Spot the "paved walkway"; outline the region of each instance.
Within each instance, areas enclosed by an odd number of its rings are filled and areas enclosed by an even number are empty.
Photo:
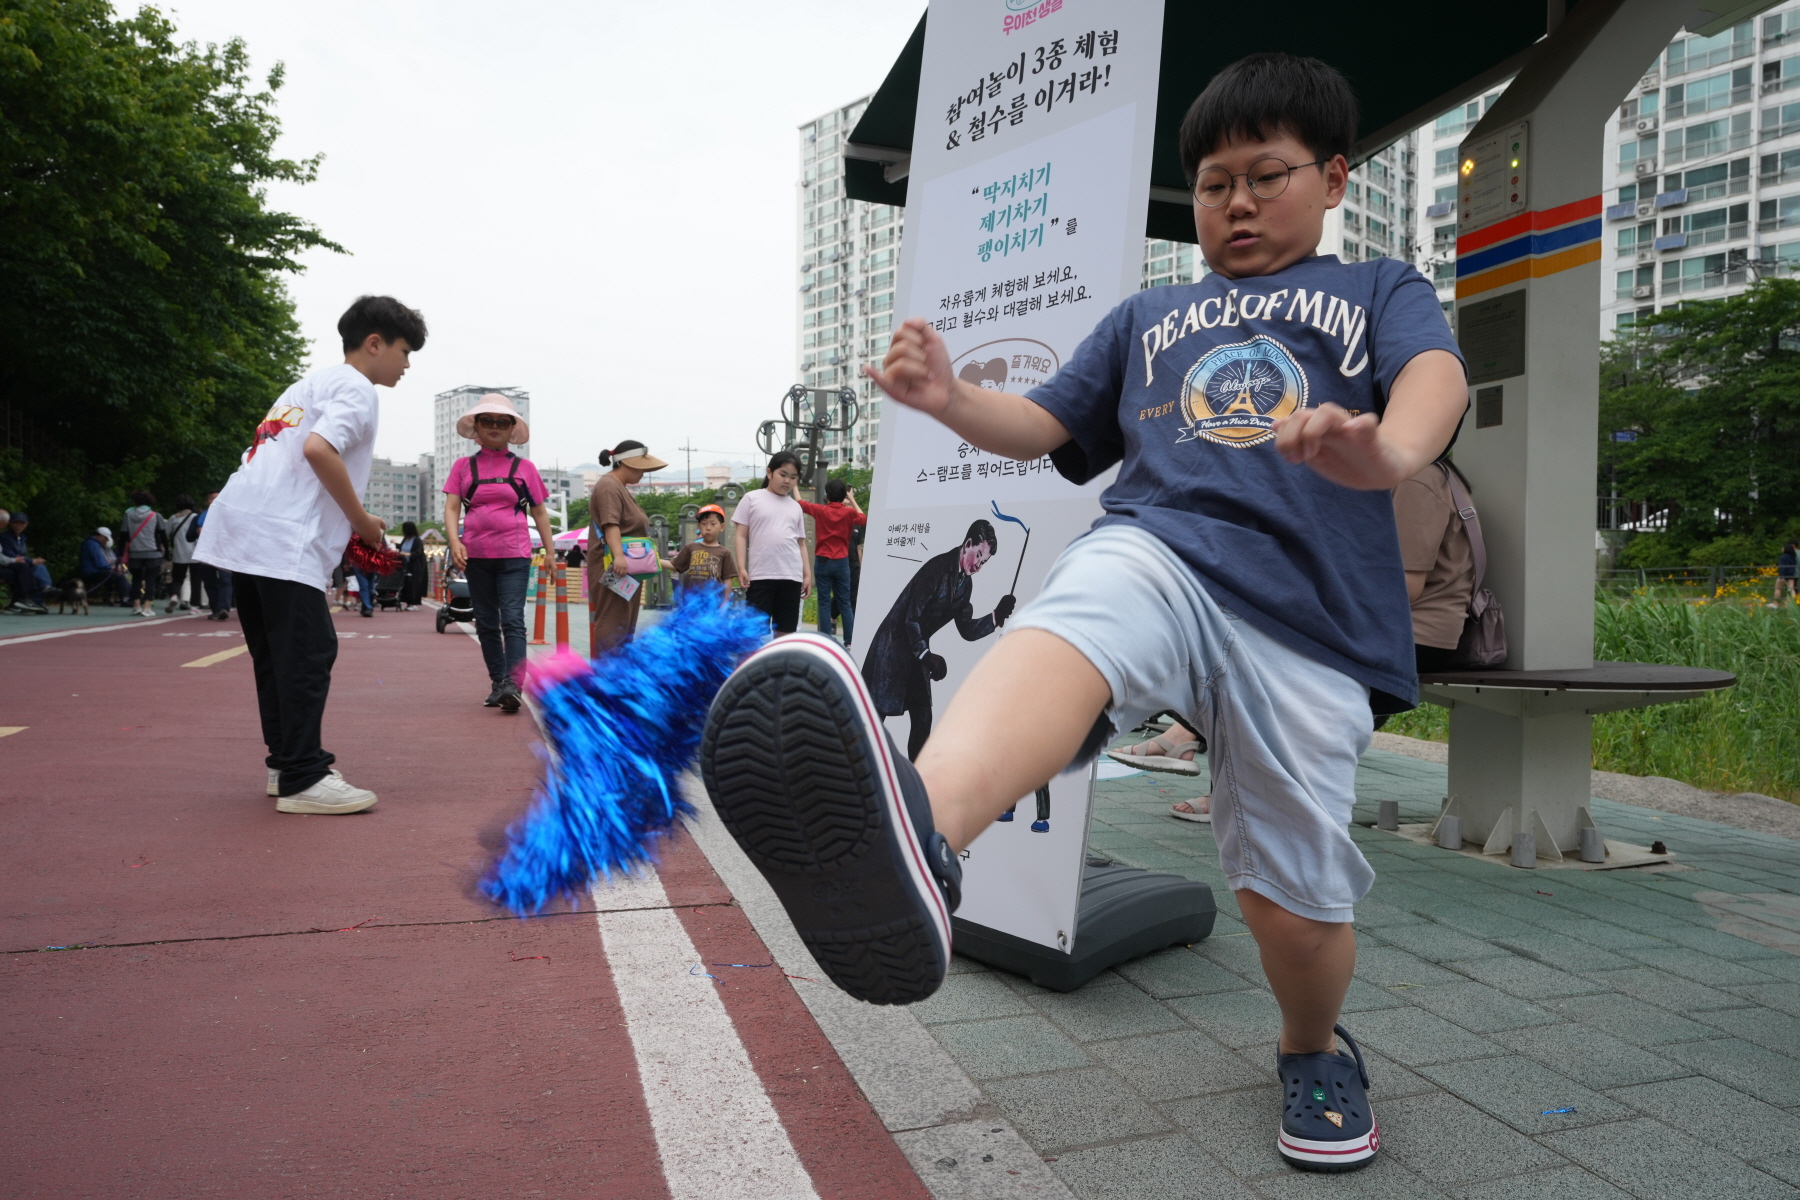
[[[1800,1196],[1800,855],[1798,842],[1598,800],[1593,815],[1611,837],[1642,843],[1663,839],[1679,857],[1681,870],[1523,871],[1415,845],[1373,828],[1379,799],[1399,799],[1403,822],[1431,820],[1446,787],[1444,766],[1371,750],[1359,773],[1358,839],[1380,879],[1359,912],[1359,961],[1344,1023],[1368,1048],[1385,1153],[1373,1168],[1345,1178],[1289,1172],[1273,1152],[1280,1096],[1271,1071],[1278,1016],[1251,941],[1222,878],[1210,829],[1164,816],[1167,804],[1205,791],[1174,776],[1142,774],[1100,783],[1089,848],[1131,865],[1175,872],[1213,884],[1222,914],[1210,940],[1148,957],[1063,996],[965,962],[943,991],[915,1012],[1076,1196],[1144,1199],[1326,1196],[1705,1200]]]
[[[1678,870],[1523,872],[1356,829],[1381,881],[1359,912],[1361,955],[1346,1022],[1370,1050],[1386,1154],[1368,1171],[1341,1177],[1296,1174],[1274,1157],[1273,1002],[1217,865],[1211,830],[1164,815],[1205,785],[1145,774],[1100,783],[1089,848],[1128,864],[1177,871],[1213,884],[1222,912],[1212,939],[1144,958],[1065,996],[960,961],[942,993],[912,1010],[861,1006],[821,981],[767,888],[712,818],[675,842],[655,876],[600,890],[584,911],[526,923],[497,917],[466,894],[483,855],[474,841],[518,812],[536,774],[531,723],[480,708],[481,670],[472,638],[434,634],[430,612],[337,617],[343,642],[326,732],[348,775],[384,795],[370,815],[339,819],[282,817],[264,795],[247,663],[235,625],[184,620],[26,642],[1,641],[0,750],[7,764],[0,888],[0,1194],[24,1197],[559,1196],[650,1197],[1187,1197],[1732,1198],[1800,1195],[1800,842],[1597,800],[1594,815],[1615,839],[1667,842]],[[1372,827],[1379,799],[1399,799],[1404,820],[1428,820],[1445,788],[1443,766],[1374,750],[1362,762],[1359,822]]]

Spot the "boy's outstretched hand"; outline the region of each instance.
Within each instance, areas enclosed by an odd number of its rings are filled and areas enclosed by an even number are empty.
[[[1401,472],[1393,448],[1382,440],[1380,422],[1371,412],[1352,417],[1347,410],[1330,402],[1317,407],[1302,410],[1276,424],[1276,449],[1290,463],[1310,465],[1318,474],[1338,484],[1361,490],[1390,489],[1412,472]]]
[[[1069,434],[1057,418],[1024,396],[976,386],[955,377],[946,344],[937,331],[921,318],[909,318],[895,332],[880,371],[864,367],[865,373],[891,398],[944,424],[972,445],[995,454],[1021,461],[1036,459],[1069,441]]]
[[[1468,406],[1466,377],[1462,362],[1450,352],[1434,349],[1420,352],[1403,367],[1391,386],[1384,418],[1367,412],[1356,416],[1329,402],[1276,421],[1276,449],[1287,462],[1308,465],[1321,476],[1339,485],[1360,490],[1384,490],[1393,488],[1439,456],[1450,441]]]
[[[921,318],[912,318],[903,322],[894,333],[880,371],[864,366],[864,373],[899,403],[940,419],[950,403],[954,380],[947,348],[940,334]]]

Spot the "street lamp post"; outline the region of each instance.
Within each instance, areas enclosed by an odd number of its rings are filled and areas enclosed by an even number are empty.
[[[793,451],[801,460],[801,481],[813,488],[815,502],[824,503],[828,472],[823,461],[823,437],[828,432],[847,432],[853,428],[859,415],[859,404],[853,388],[811,388],[796,383],[782,398],[782,418],[763,421],[757,432],[757,444],[766,456],[785,450]],[[831,411],[831,399],[836,400],[836,414]]]

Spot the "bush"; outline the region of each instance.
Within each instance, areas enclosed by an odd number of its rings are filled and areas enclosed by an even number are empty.
[[[1738,685],[1699,699],[1597,716],[1594,725],[1594,766],[1602,770],[1674,778],[1705,789],[1730,792],[1751,791],[1800,801],[1800,609],[1791,604],[1771,610],[1758,598],[1749,602],[1685,602],[1675,598],[1641,598],[1596,604],[1595,659],[1609,661],[1639,661],[1733,671]],[[1439,706],[1427,705],[1391,719],[1384,731],[1439,741],[1448,741],[1448,712]]]

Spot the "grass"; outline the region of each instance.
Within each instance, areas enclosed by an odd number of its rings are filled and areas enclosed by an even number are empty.
[[[1728,670],[1739,677],[1737,686],[1691,701],[1597,716],[1594,727],[1594,767],[1623,773],[1666,776],[1712,791],[1755,792],[1800,801],[1800,610],[1790,604],[1779,610],[1767,608],[1751,592],[1739,597],[1729,587],[1725,596],[1697,602],[1650,594],[1596,602],[1595,659],[1647,662]],[[1438,741],[1448,741],[1448,712],[1439,706],[1427,705],[1391,719],[1384,731]]]

